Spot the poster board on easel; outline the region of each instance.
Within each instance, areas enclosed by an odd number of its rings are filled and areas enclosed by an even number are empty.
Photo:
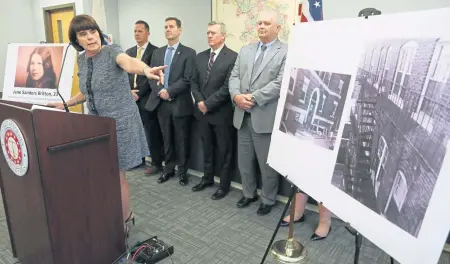
[[[340,218],[399,262],[408,264],[437,263],[449,230],[450,210],[444,202],[450,200],[450,157],[448,153],[450,133],[450,97],[447,93],[450,87],[450,31],[436,25],[450,24],[450,8],[443,9],[370,17],[296,24],[292,32],[268,160],[269,164],[301,189],[322,203]]]
[[[61,101],[58,91],[66,101],[70,98],[72,89],[73,78],[76,53],[75,49],[67,44],[47,44],[13,43],[8,45],[2,99],[5,100],[44,105],[50,102],[57,102]],[[64,54],[66,58],[63,65]]]

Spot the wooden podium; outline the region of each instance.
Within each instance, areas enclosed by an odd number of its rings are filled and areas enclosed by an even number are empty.
[[[32,105],[0,100],[0,140],[4,143],[0,152],[0,185],[10,237],[13,255],[24,264],[48,264],[111,263],[125,251],[125,237],[121,204],[121,195],[117,153],[115,120],[96,116],[45,110],[31,110]],[[11,124],[16,124],[20,131],[10,129]],[[22,134],[25,140],[21,141],[18,134]],[[3,152],[5,146],[7,150],[5,156]]]

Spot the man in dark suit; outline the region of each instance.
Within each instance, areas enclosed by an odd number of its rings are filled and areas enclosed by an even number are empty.
[[[152,165],[145,169],[145,174],[153,174],[162,169],[163,151],[162,136],[156,113],[147,111],[145,107],[151,93],[150,85],[147,78],[143,75],[129,74],[129,81],[132,92],[138,106],[139,110],[146,134],[152,160]],[[140,20],[135,23],[134,32],[135,38],[137,45],[130,48],[125,52],[130,56],[140,59],[148,65],[151,63],[151,57],[154,51],[158,48],[149,42],[150,31],[149,30],[149,25],[144,21]],[[145,158],[143,158],[143,165],[145,165]]]
[[[150,97],[146,105],[146,109],[150,111],[157,111],[158,118],[162,131],[164,146],[164,150],[165,164],[163,174],[158,178],[158,183],[166,182],[170,178],[174,176],[175,165],[178,165],[178,169],[179,183],[184,186],[188,184],[187,171],[187,163],[189,152],[191,117],[193,109],[193,104],[190,89],[190,84],[195,65],[195,60],[196,52],[192,49],[181,44],[179,40],[182,31],[181,22],[178,18],[170,17],[165,20],[165,35],[169,44],[154,51],[150,65],[166,65],[164,85],[157,85],[157,82],[150,81],[150,85],[152,90]]]
[[[231,178],[230,172],[232,160],[232,133],[235,132],[232,121],[233,113],[233,108],[229,93],[228,82],[237,57],[237,53],[228,48],[225,44],[226,28],[224,24],[212,21],[208,25],[207,37],[210,48],[198,54],[196,58],[196,67],[191,84],[191,91],[198,109],[194,110],[196,116],[199,121],[203,148],[204,160],[204,175],[199,183],[191,189],[195,192],[202,190],[214,184],[214,164],[216,149],[219,156],[220,178],[220,186],[216,192],[210,197],[214,200],[220,199],[226,196],[230,188]]]

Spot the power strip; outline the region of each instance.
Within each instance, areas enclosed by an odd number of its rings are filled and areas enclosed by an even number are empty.
[[[168,257],[174,253],[174,247],[166,244],[155,236],[147,240],[140,243],[136,244],[131,252],[131,256],[134,256],[135,252],[140,248],[145,245],[147,245],[147,247],[139,252],[135,259],[135,263],[149,264],[153,264],[158,262]]]
[[[131,251],[129,255],[128,255],[127,251],[117,258],[112,264],[128,264],[130,259],[132,258],[138,249],[142,246],[147,244],[149,246],[138,253],[133,263],[152,264],[156,263],[168,257],[174,253],[174,247],[166,244],[161,240],[158,239],[156,235],[147,240],[142,242],[140,242],[133,246]],[[129,256],[128,259],[127,261],[127,256]]]

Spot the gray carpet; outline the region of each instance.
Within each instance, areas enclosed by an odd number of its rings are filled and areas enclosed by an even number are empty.
[[[136,225],[131,231],[130,242],[134,243],[156,235],[167,243],[175,247],[175,253],[171,259],[162,260],[160,264],[180,264],[184,263],[193,264],[220,264],[224,263],[241,264],[259,264],[282,212],[284,204],[277,205],[270,215],[261,217],[256,215],[258,203],[252,204],[249,208],[243,209],[236,208],[236,203],[241,196],[241,191],[233,189],[227,197],[219,201],[214,201],[210,199],[216,188],[209,188],[199,193],[194,193],[190,190],[194,184],[200,180],[196,177],[192,177],[189,185],[185,187],[180,186],[177,180],[173,179],[164,184],[156,184],[157,176],[144,177],[142,170],[138,169],[128,173],[132,197],[132,208],[136,217]],[[306,215],[307,219],[305,223],[296,223],[294,234],[295,238],[303,243],[308,250],[308,264],[352,264],[354,251],[354,237],[348,233],[341,221],[333,219],[332,230],[327,240],[312,242],[308,241],[318,220],[317,213],[308,211]],[[365,240],[362,247],[360,258],[360,264],[389,263],[389,258],[385,253],[369,242]],[[0,263],[9,264],[16,263],[11,254],[8,234],[2,205],[0,211]],[[276,240],[287,238],[287,228],[280,228]],[[444,253],[439,264],[450,264],[450,258],[448,254]],[[265,263],[277,263],[269,254]]]

